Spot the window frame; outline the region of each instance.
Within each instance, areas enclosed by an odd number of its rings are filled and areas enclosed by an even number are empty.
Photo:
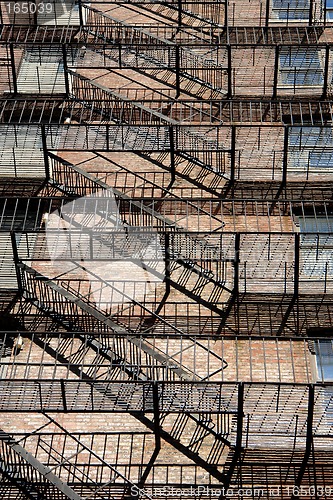
[[[301,236],[300,243],[300,255],[304,257],[301,261],[302,266],[301,271],[306,280],[312,280],[317,281],[320,279],[333,276],[333,265],[329,263],[333,262],[333,215],[304,215],[297,217],[297,227]],[[317,226],[315,230],[306,228],[306,219],[314,219],[317,225],[317,221],[327,221],[327,231]],[[314,260],[314,265],[310,265],[312,260]]]
[[[289,127],[288,140],[288,171],[294,170],[300,172],[327,174],[333,173],[333,123],[327,123],[323,126],[305,125],[293,125]]]
[[[271,19],[275,21],[290,23],[291,22],[308,22],[310,17],[310,12],[311,4],[310,0],[272,0]],[[294,2],[297,5],[290,7],[290,3]],[[288,13],[291,13],[291,16],[288,16]],[[299,5],[303,3],[303,6]],[[296,15],[299,13],[301,15]],[[280,6],[278,5],[280,2]]]
[[[314,355],[314,362],[316,378],[316,382],[333,382],[333,338],[324,338],[322,339],[318,339],[311,341],[314,343],[314,347],[313,351]],[[327,359],[330,362],[326,362]]]
[[[286,46],[281,46],[279,50],[279,87],[284,88],[300,88],[322,88],[324,83],[324,69],[321,60],[321,47],[309,45],[290,45]],[[300,81],[297,81],[297,77],[301,75]],[[312,73],[312,82],[310,77]]]

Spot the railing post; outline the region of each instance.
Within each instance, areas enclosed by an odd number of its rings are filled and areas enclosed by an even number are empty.
[[[272,99],[275,99],[277,96],[278,75],[279,67],[279,61],[280,47],[278,44],[275,48],[275,54],[274,71],[273,88]]]
[[[41,124],[41,130],[42,146],[43,150],[44,164],[46,181],[49,182],[50,178],[50,169],[48,152],[46,135],[45,124]]]
[[[328,78],[329,64],[330,46],[328,45],[326,45],[325,50],[325,57],[324,76],[323,89],[322,98],[325,99],[326,99],[327,95],[328,85]]]
[[[17,94],[18,93],[17,84],[17,77],[15,63],[15,59],[14,48],[13,43],[10,43],[9,47],[10,55],[11,67],[12,71],[13,85],[13,90],[14,94]]]
[[[64,71],[65,85],[65,92],[67,97],[68,97],[70,93],[69,88],[68,69],[67,56],[67,51],[66,46],[64,43],[62,46],[63,64]]]
[[[174,130],[173,126],[169,126],[169,132],[170,152],[170,164],[171,178],[171,182],[174,183],[176,177],[176,173],[175,154],[175,147]]]

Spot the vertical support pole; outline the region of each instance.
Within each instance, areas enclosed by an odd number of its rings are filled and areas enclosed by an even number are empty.
[[[239,271],[240,251],[240,233],[236,233],[235,236],[235,247],[234,268],[234,295],[238,296],[239,292]]]
[[[300,335],[300,329],[299,306],[299,282],[300,260],[300,234],[295,232],[295,245],[294,256],[295,260],[294,269],[294,301],[296,305],[296,335]]]
[[[224,22],[224,26],[227,28],[229,25],[228,17],[229,15],[229,11],[228,6],[229,8],[229,4],[228,0],[225,0],[224,4],[225,10]]]
[[[240,327],[239,308],[239,277],[240,273],[239,271],[240,265],[239,267],[240,259],[240,233],[236,233],[235,238],[235,247],[234,270],[234,282],[233,295],[233,299],[235,303],[235,312],[237,320],[237,326],[238,332]]]
[[[176,96],[174,97],[178,98],[180,95],[180,46],[177,44],[175,47],[175,60],[176,80]]]
[[[92,382],[90,385],[90,389],[91,405],[91,410],[94,411],[94,387]]]
[[[15,64],[15,60],[14,47],[13,43],[10,43],[9,47],[10,55],[11,67],[12,71],[13,85],[13,90],[14,94],[17,94],[18,90],[17,89],[17,77]]]
[[[231,141],[230,162],[230,183],[233,185],[235,181],[236,159],[236,126],[232,124],[231,129]]]
[[[182,1],[180,0],[178,0],[178,27],[179,29],[182,25]]]
[[[277,335],[281,335],[282,334],[287,323],[291,313],[294,309],[295,305],[297,309],[293,312],[296,314],[296,335],[298,335],[300,331],[299,324],[300,326],[299,317],[299,296],[298,298],[299,290],[299,282],[300,260],[300,233],[295,233],[294,236],[294,287],[293,294],[292,298],[284,315],[282,319],[278,330]],[[285,291],[287,285],[285,283]]]
[[[312,26],[313,24],[313,17],[314,1],[312,0],[310,0],[309,11],[309,26]]]
[[[165,291],[164,295],[159,304],[155,312],[156,315],[158,315],[162,309],[167,299],[170,294],[171,286],[170,280],[171,276],[171,262],[170,253],[171,255],[170,248],[170,233],[164,232],[164,256],[165,276],[163,281],[165,284]]]
[[[300,233],[295,233],[294,238],[295,236],[294,261],[295,259],[294,272],[294,295],[297,299],[299,292],[299,279],[300,259]]]
[[[122,69],[122,45],[120,41],[118,43],[118,55],[119,65],[119,69]]]
[[[235,451],[230,465],[227,474],[226,480],[223,487],[228,488],[234,471],[237,463],[239,461],[242,449],[242,436],[243,432],[244,410],[244,382],[238,382],[238,396],[237,419],[237,425],[236,442]]]
[[[288,161],[288,157],[289,137],[289,127],[285,125],[284,130],[284,140],[283,159],[282,182],[282,186],[285,187],[287,183],[287,179]]]
[[[165,253],[164,257],[165,263],[165,276],[166,290],[165,294],[167,297],[170,293],[170,279],[171,275],[170,256],[170,234],[167,232],[164,233],[165,241]]]
[[[313,418],[314,414],[315,396],[315,387],[313,384],[309,384],[308,406],[307,426],[306,443],[306,453],[310,454],[312,448],[313,440]]]
[[[227,53],[228,71],[227,69],[228,77],[228,87],[227,98],[230,99],[231,99],[233,95],[232,76],[232,49],[230,44],[228,44],[227,47]]]
[[[77,0],[78,4],[79,21],[80,27],[83,27],[84,24],[83,19],[82,4],[81,0]]]
[[[106,124],[106,147],[107,151],[110,151],[110,124]]]
[[[45,124],[41,124],[41,130],[42,146],[43,150],[44,164],[46,181],[49,182],[50,178],[50,169],[48,152],[46,134],[45,128]]]
[[[313,384],[308,385],[309,390],[308,399],[307,422],[306,441],[305,452],[302,463],[295,482],[295,487],[300,487],[310,456],[313,444],[313,418],[314,414],[315,394],[315,388]],[[298,496],[292,495],[292,500],[295,500],[295,498],[299,498]]]
[[[243,423],[244,417],[244,382],[240,382],[238,386],[238,399],[237,422],[236,448],[236,454],[237,458],[240,456],[242,445]]]
[[[171,179],[171,183],[174,183],[176,176],[175,154],[175,147],[174,130],[173,126],[169,126],[169,132],[170,152],[170,163]]]
[[[328,76],[329,66],[330,46],[328,45],[326,45],[325,50],[325,57],[324,76],[323,89],[322,98],[325,99],[326,99],[327,95],[328,83]]]
[[[326,26],[327,10],[327,0],[323,0],[324,4],[323,15],[324,17],[323,22],[325,28]]]
[[[153,399],[154,419],[154,423],[155,445],[155,453],[160,451],[161,447],[160,423],[159,399],[158,388],[158,384],[155,380],[153,383]]]
[[[272,99],[275,99],[277,96],[278,75],[279,67],[279,61],[280,47],[278,44],[275,48],[275,56],[274,69],[274,73],[273,88]]]
[[[64,43],[62,46],[63,64],[64,69],[65,87],[65,91],[67,98],[69,95],[69,87],[68,72],[67,55],[67,51],[66,46]]]
[[[160,451],[161,447],[161,437],[160,420],[159,399],[158,388],[158,384],[155,380],[152,384],[153,398],[154,425],[155,449],[143,474],[142,475],[138,484],[138,494],[136,495],[131,494],[131,498],[136,499],[141,498],[140,491],[143,487],[150,473],[158,455]]]
[[[267,29],[269,25],[270,11],[270,0],[266,0],[266,4],[265,19],[265,26]]]
[[[11,231],[10,234],[12,247],[14,264],[15,264],[15,270],[17,279],[18,287],[19,294],[22,295],[24,290],[23,291],[23,286],[22,279],[19,268],[20,259],[19,258],[17,244],[16,239],[16,235],[14,231]]]

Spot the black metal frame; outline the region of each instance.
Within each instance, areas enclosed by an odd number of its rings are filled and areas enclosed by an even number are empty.
[[[170,91],[175,88],[175,96],[170,94],[168,98],[175,99],[179,98],[181,92],[187,93],[188,82],[192,80],[202,86],[194,92],[207,92],[205,98],[227,97],[242,96],[246,98],[250,95],[258,97],[271,95],[272,98],[298,95],[302,97],[318,95],[318,98],[326,99],[331,92],[329,82],[330,60],[330,45],[324,40],[315,44],[309,39],[306,44],[295,41],[291,43],[281,41],[233,42],[219,40],[219,44],[211,52],[210,59],[200,57],[200,48],[208,47],[207,43],[201,45],[183,42],[179,43],[161,39],[137,28],[139,43],[135,44],[112,39],[111,33],[102,44],[98,38],[93,45],[89,40],[68,44],[58,45],[62,49],[65,78],[66,96],[70,94],[77,99],[81,98],[80,91],[84,82],[87,87],[88,77],[80,77],[79,68],[104,68],[109,65],[110,75],[116,68],[114,62],[121,68],[133,69],[168,84]],[[311,49],[324,50],[325,55],[322,71],[322,84],[304,85],[296,83],[297,68],[295,68],[295,84],[287,86],[279,83],[279,55],[282,47],[287,48],[296,46],[311,50]],[[260,84],[241,74],[242,67],[237,67],[234,62],[238,51],[243,51],[252,50],[254,59],[256,50],[275,52],[274,65],[257,68],[264,72]],[[1,41],[1,45],[8,46],[10,51],[13,85],[9,90],[17,95],[17,81],[14,42]],[[88,59],[75,57],[83,42],[85,51],[92,49],[103,59],[95,63]],[[164,76],[165,69],[172,70],[175,74],[175,81],[170,83]],[[77,66],[77,74],[68,69],[69,59]],[[90,94],[94,92],[95,84],[91,82]],[[95,98],[85,96],[84,101]],[[26,45],[20,42],[20,49]],[[83,31],[83,37],[87,37],[87,33]],[[133,53],[129,61],[129,53]],[[142,34],[146,39],[144,43]],[[45,43],[39,45],[46,47]],[[78,81],[81,80],[81,88]]]

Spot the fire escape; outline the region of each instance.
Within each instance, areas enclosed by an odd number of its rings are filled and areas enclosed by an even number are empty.
[[[332,339],[333,253],[332,171],[333,150],[332,115],[332,32],[329,2],[276,0],[227,2],[181,1],[19,2],[1,2],[0,35],[0,298],[2,326],[0,349],[0,492],[3,499],[108,499],[169,498],[175,488],[181,498],[212,498],[245,495],[269,499],[277,491],[280,498],[328,498],[333,494],[330,441],[333,431],[333,356]]]

